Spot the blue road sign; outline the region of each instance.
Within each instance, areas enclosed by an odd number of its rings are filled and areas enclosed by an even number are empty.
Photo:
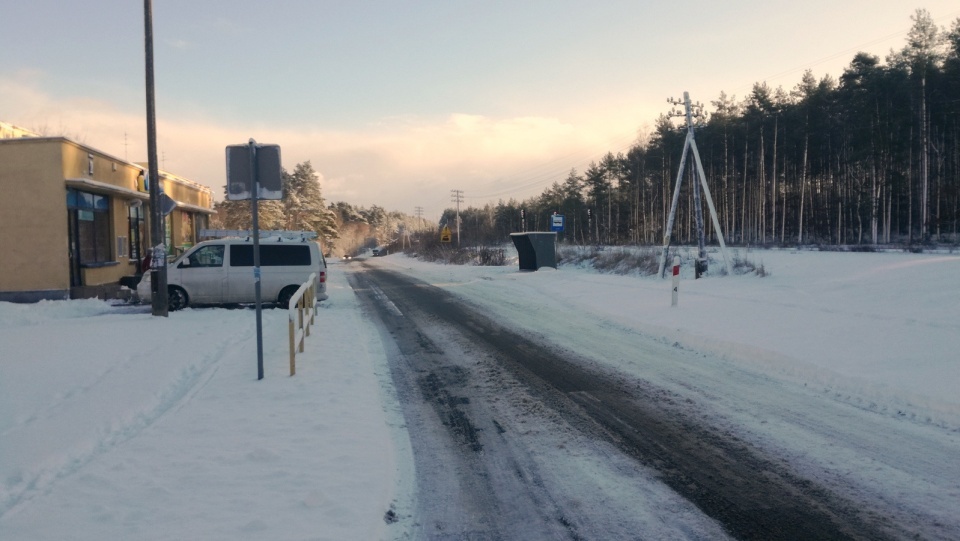
[[[558,232],[564,231],[565,216],[563,215],[555,214],[551,216],[551,231]]]

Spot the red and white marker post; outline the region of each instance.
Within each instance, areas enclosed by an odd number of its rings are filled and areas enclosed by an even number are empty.
[[[673,262],[672,287],[672,302],[671,306],[675,308],[678,304],[678,294],[680,278],[680,260],[679,256],[675,256]]]

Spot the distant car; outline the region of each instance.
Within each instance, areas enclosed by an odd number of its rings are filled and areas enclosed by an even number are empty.
[[[205,241],[197,244],[167,266],[167,279],[168,309],[172,311],[195,305],[249,303],[256,302],[252,240],[235,238]],[[295,240],[279,237],[260,239],[261,301],[286,306],[299,287],[308,279],[311,273],[315,274],[316,300],[326,300],[327,265],[318,243],[311,240]],[[152,298],[151,273],[147,273],[138,285],[137,292],[142,302],[150,302]]]
[[[388,252],[386,247],[379,246],[372,249],[372,255],[375,256],[382,256],[387,255]]]
[[[348,254],[344,254],[342,257],[343,260],[351,260],[352,258],[352,256]]]

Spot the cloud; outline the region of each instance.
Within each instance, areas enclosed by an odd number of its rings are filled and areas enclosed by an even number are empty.
[[[186,50],[191,48],[192,44],[186,40],[182,39],[169,39],[165,40],[166,44],[175,49],[182,50]]]
[[[354,130],[323,130],[300,127],[246,127],[197,114],[195,109],[158,115],[158,158],[163,168],[210,187],[220,200],[225,182],[224,146],[247,142],[251,136],[261,143],[280,144],[285,168],[309,160],[323,177],[321,185],[327,201],[342,200],[366,206],[374,204],[411,213],[415,206],[446,208],[451,188],[465,189],[469,203],[483,204],[469,197],[492,192],[505,198],[525,198],[564,178],[572,160],[597,159],[610,148],[609,133],[619,131],[629,144],[634,132],[621,118],[611,124],[586,113],[585,120],[575,122],[558,118],[531,116],[499,118],[457,112],[436,119],[411,116],[390,117]],[[27,76],[0,81],[0,119],[28,128],[45,127],[48,135],[65,135],[117,157],[135,162],[146,161],[146,130],[143,112],[122,110],[106,101],[86,98],[54,100]],[[522,186],[525,191],[511,191],[511,186]]]
[[[213,29],[222,33],[237,35],[245,33],[248,29],[243,25],[234,20],[223,17],[218,17],[210,25]]]

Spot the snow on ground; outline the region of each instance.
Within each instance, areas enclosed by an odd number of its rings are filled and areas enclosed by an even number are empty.
[[[346,267],[334,263],[317,324],[292,378],[287,375],[287,312],[264,310],[265,380],[256,381],[255,313],[249,309],[190,309],[162,318],[151,317],[148,306],[111,306],[103,301],[83,300],[0,306],[0,539],[387,539],[404,535],[400,525],[383,520],[390,508],[407,509],[414,492],[410,450],[389,384],[383,348],[345,279]],[[783,250],[743,253],[770,273],[769,277],[740,276],[694,280],[685,269],[678,308],[670,308],[670,280],[604,275],[572,267],[521,274],[515,267],[464,267],[429,264],[399,254],[370,260],[420,277],[501,314],[503,320],[524,328],[532,319],[547,322],[537,331],[575,341],[579,330],[562,325],[567,310],[694,351],[702,351],[772,381],[800,382],[865,409],[943,432],[945,445],[955,445],[960,424],[960,286],[960,256],[944,254],[834,253]],[[629,362],[611,358],[610,362],[629,370]]]
[[[952,254],[850,253],[795,250],[732,250],[730,254],[765,268],[769,276],[743,275],[694,280],[691,266],[682,267],[678,307],[671,308],[671,281],[603,274],[589,270],[561,266],[559,271],[547,268],[533,273],[517,272],[516,267],[462,267],[432,264],[401,256],[389,256],[384,262],[443,285],[474,303],[494,307],[505,318],[517,321],[537,319],[543,306],[526,303],[523,299],[552,299],[552,309],[584,312],[687,348],[717,354],[736,363],[781,378],[820,385],[853,400],[872,403],[877,411],[905,412],[921,420],[960,430],[960,361],[957,354],[960,349],[960,256]],[[720,254],[711,252],[711,269],[722,269]],[[557,327],[558,333],[568,335],[570,330]]]
[[[361,316],[356,298],[340,273],[335,271],[315,327],[297,361],[297,375],[289,378],[287,311],[263,311],[265,378],[258,382],[254,311],[250,309],[188,309],[161,319],[150,315],[150,307],[114,307],[98,300],[73,300],[24,305],[0,304],[0,540],[198,539],[385,539],[388,525],[383,519],[404,484],[402,459],[410,451],[395,447],[391,431],[400,421],[382,400],[380,379],[387,373],[378,335]]]

